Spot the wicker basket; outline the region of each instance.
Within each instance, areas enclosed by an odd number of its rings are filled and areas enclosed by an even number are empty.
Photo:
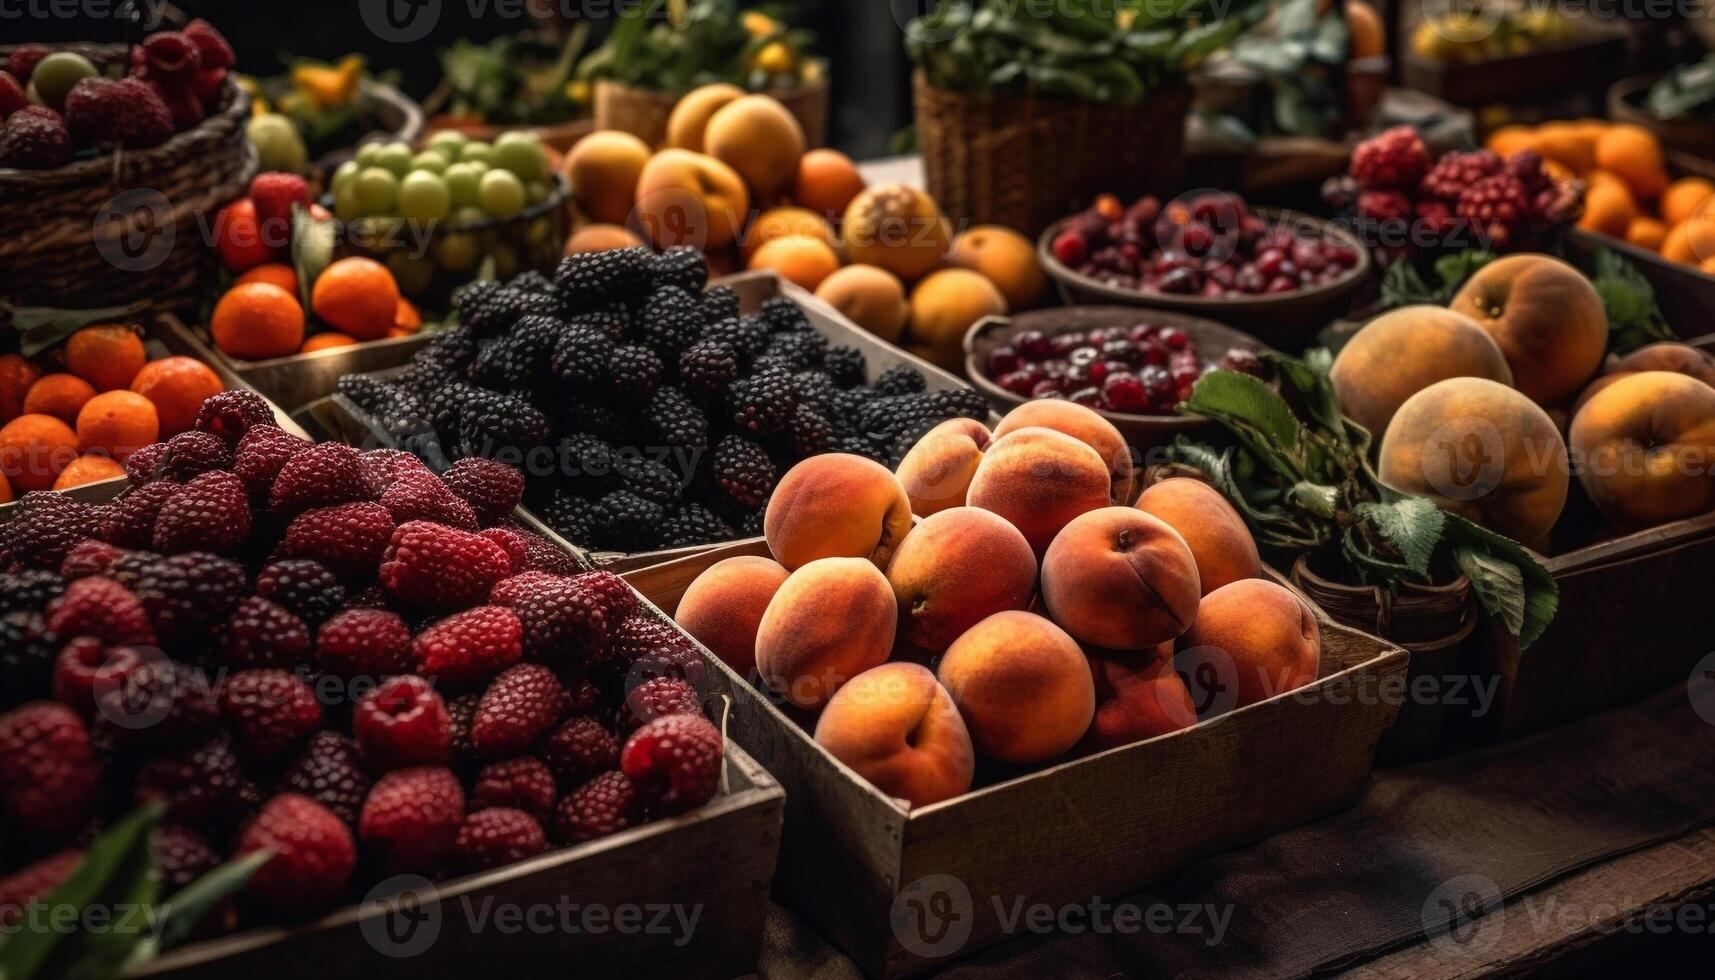
[[[1084,207],[1099,193],[1112,193],[1127,201],[1148,192],[1171,197],[1182,188],[1184,160],[1184,132],[1190,92],[1187,86],[1155,93],[1138,105],[1110,105],[1045,98],[1003,98],[934,88],[918,73],[914,81],[915,124],[929,192],[954,221],[1003,224],[1034,236],[1056,220]]]
[[[229,80],[217,107],[195,128],[175,135],[160,146],[140,151],[120,150],[51,170],[0,169],[0,299],[18,305],[89,309],[145,301],[155,313],[192,305],[214,260],[207,237],[218,209],[243,194],[256,169],[256,156],[244,133],[250,99]],[[100,66],[126,63],[129,49],[124,45],[68,45]]]
[[[681,95],[669,92],[633,87],[602,79],[596,83],[594,117],[596,130],[621,130],[637,136],[652,147],[660,147],[665,142],[668,118]],[[818,81],[793,89],[764,92],[780,102],[800,123],[805,131],[807,147],[819,147],[825,143],[829,108],[829,91],[825,81]]]

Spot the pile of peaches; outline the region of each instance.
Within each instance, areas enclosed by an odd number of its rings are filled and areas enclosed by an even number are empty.
[[[582,139],[567,156],[564,167],[582,223],[566,242],[568,254],[649,244],[661,249],[688,244],[703,249],[716,276],[743,269],[767,269],[817,295],[865,329],[948,370],[960,371],[964,333],[979,319],[1041,304],[1048,287],[1031,242],[1016,232],[999,226],[976,226],[956,235],[937,203],[922,190],[898,183],[868,186],[849,157],[830,149],[806,150],[805,134],[796,118],[771,95],[749,94],[730,84],[710,84],[685,95],[670,114],[664,147],[654,150],[631,133],[601,130]]]
[[[921,438],[894,473],[861,457],[833,454],[809,458],[785,475],[764,516],[770,557],[742,556],[715,563],[690,585],[677,608],[677,622],[738,673],[758,680],[807,726],[820,746],[884,792],[918,807],[958,796],[972,787],[979,761],[1024,768],[1154,737],[1307,684],[1318,675],[1321,645],[1315,614],[1293,591],[1264,579],[1256,545],[1238,514],[1212,486],[1183,477],[1155,483],[1136,497],[1132,453],[1116,429],[1092,410],[1065,401],[1034,401],[1015,409],[992,430],[970,418],[945,422]]]

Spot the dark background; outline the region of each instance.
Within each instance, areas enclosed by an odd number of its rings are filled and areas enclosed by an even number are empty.
[[[353,51],[366,54],[373,71],[398,70],[405,90],[421,101],[440,79],[436,51],[459,37],[480,41],[523,30],[532,22],[522,11],[533,8],[555,16],[589,17],[599,38],[611,20],[612,0],[440,0],[441,12],[433,30],[422,40],[400,45],[378,37],[366,27],[359,5],[383,0],[192,0],[173,5],[188,17],[201,16],[213,23],[234,44],[243,73],[265,76],[281,72],[285,55],[331,60]],[[797,0],[759,5],[784,11],[789,23],[817,33],[816,53],[831,61],[833,110],[829,142],[859,159],[885,155],[894,136],[909,123],[909,82],[901,30],[892,12],[913,7],[907,0]],[[121,0],[0,0],[0,43],[31,41],[123,41],[136,34],[116,12]],[[57,16],[63,7],[78,7],[82,13],[72,18]]]

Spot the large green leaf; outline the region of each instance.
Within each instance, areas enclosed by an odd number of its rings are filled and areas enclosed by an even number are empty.
[[[1203,416],[1224,425],[1267,466],[1292,483],[1311,476],[1309,433],[1278,393],[1261,380],[1247,374],[1224,370],[1216,370],[1204,375],[1195,385],[1190,397],[1179,406],[1181,411]]]
[[[1430,563],[1444,531],[1446,514],[1430,500],[1420,497],[1404,497],[1389,503],[1364,502],[1355,509],[1357,515],[1373,524],[1384,540],[1400,554],[1406,567],[1419,577],[1428,578]]]
[[[1594,261],[1595,273],[1590,280],[1603,301],[1609,324],[1609,347],[1614,353],[1624,354],[1651,343],[1673,340],[1675,336],[1660,310],[1651,284],[1635,266],[1610,249],[1604,247],[1597,250]]]
[[[1540,637],[1554,618],[1558,604],[1558,585],[1544,567],[1521,545],[1450,512],[1445,533],[1455,565],[1471,580],[1474,592],[1485,609],[1516,637],[1521,650],[1526,649]]]

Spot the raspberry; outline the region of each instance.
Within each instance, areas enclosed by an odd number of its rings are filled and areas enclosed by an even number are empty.
[[[575,844],[612,834],[629,827],[641,817],[641,802],[635,786],[624,772],[608,770],[593,778],[566,796],[557,806],[555,828],[559,839],[566,844]]]
[[[482,695],[471,723],[470,736],[473,749],[484,758],[502,758],[523,752],[550,730],[565,714],[567,707],[567,692],[552,671],[539,664],[518,664],[501,673]]]
[[[621,715],[621,727],[627,730],[634,729],[658,718],[676,714],[701,714],[703,710],[702,698],[696,688],[685,680],[675,677],[657,677],[645,680],[632,689],[626,696]]]
[[[51,685],[54,698],[86,717],[94,716],[97,685],[108,686],[117,684],[142,664],[143,659],[138,649],[128,646],[109,647],[96,637],[74,637],[61,648],[54,661]]]
[[[163,82],[179,84],[188,82],[202,66],[200,46],[184,33],[173,31],[160,31],[146,37],[141,46],[146,65],[146,78]]]
[[[510,568],[504,549],[476,534],[421,521],[405,522],[394,531],[379,568],[379,581],[397,600],[426,609],[452,610],[469,607],[482,601]]]
[[[233,471],[243,482],[253,500],[266,501],[279,471],[289,460],[313,445],[273,425],[259,425],[250,429],[238,440],[234,458]]]
[[[656,719],[644,725],[631,735],[622,749],[620,767],[655,811],[665,814],[681,813],[706,803],[714,794],[720,782],[722,759],[722,736],[713,724],[700,715],[680,714]]]
[[[191,84],[191,89],[207,110],[212,111],[224,86],[229,72],[227,68],[205,68],[197,73]]]
[[[155,469],[157,479],[164,478],[185,482],[206,472],[218,470],[230,470],[233,464],[232,449],[217,437],[197,430],[177,434],[165,442]]]
[[[412,453],[394,449],[377,449],[362,453],[362,464],[372,492],[379,496],[398,478],[407,473],[431,473],[427,466]]]
[[[359,700],[353,714],[353,732],[367,759],[378,769],[395,769],[418,765],[441,764],[449,762],[451,751],[451,722],[441,697],[423,677],[408,675],[389,678]]]
[[[274,512],[284,515],[293,515],[309,509],[366,500],[370,495],[359,451],[339,443],[322,443],[306,449],[294,456],[282,466],[270,490],[269,505]]]
[[[247,584],[244,568],[233,561],[206,553],[193,552],[164,558],[151,558],[117,573],[142,604],[159,639],[165,646],[186,647],[203,639],[211,626],[224,620],[234,612],[245,595]]]
[[[465,817],[454,842],[452,860],[455,867],[464,872],[476,872],[501,867],[543,853],[548,847],[546,836],[537,818],[521,810],[497,807],[481,810]]]
[[[15,47],[8,57],[5,69],[21,83],[28,83],[31,79],[35,66],[52,52],[45,44],[27,43]]]
[[[1415,130],[1408,126],[1398,126],[1358,144],[1352,155],[1349,171],[1362,188],[1405,190],[1415,189],[1430,167],[1427,149]]]
[[[226,681],[220,696],[222,712],[243,750],[258,758],[275,757],[295,747],[322,725],[323,714],[313,692],[301,679],[286,671],[271,668],[239,671]]]
[[[278,553],[280,557],[311,559],[319,562],[336,573],[353,579],[373,577],[396,527],[390,512],[379,503],[355,502],[308,510],[292,519],[286,530]]]
[[[101,536],[112,544],[127,548],[147,548],[152,546],[154,528],[159,511],[169,497],[174,495],[182,485],[172,480],[160,480],[130,487],[108,511],[101,529]]]
[[[0,130],[0,165],[24,169],[50,169],[62,166],[70,161],[73,149],[71,136],[63,119],[51,109],[31,105],[13,112]]]
[[[238,477],[230,473],[217,471],[202,474],[183,486],[163,503],[157,515],[152,539],[154,550],[166,554],[202,551],[220,554],[234,552],[248,537],[253,523],[246,487]]]
[[[306,559],[288,559],[267,565],[257,575],[255,589],[258,596],[271,601],[295,614],[311,626],[319,625],[341,608],[346,596],[346,590],[334,573],[317,561]]]
[[[436,476],[426,471],[401,473],[381,494],[378,502],[387,507],[396,522],[428,521],[463,530],[476,531],[478,523],[474,509]]]
[[[526,534],[518,529],[510,527],[495,527],[482,530],[479,535],[499,546],[507,553],[509,572],[514,574],[524,571],[528,561],[529,546]]]
[[[104,745],[139,744],[162,745],[205,734],[218,723],[219,711],[215,695],[205,676],[195,667],[152,655],[114,684],[98,683],[94,729]]]
[[[151,849],[162,884],[168,892],[176,892],[212,870],[220,864],[220,856],[203,835],[187,827],[169,824],[158,827],[151,836]]]
[[[77,850],[65,850],[41,859],[5,877],[0,879],[0,928],[9,928],[21,920],[26,909],[33,900],[45,897],[60,885],[82,863],[83,853]]]
[[[450,770],[438,767],[421,767],[394,771],[379,778],[362,807],[359,823],[361,841],[383,853],[386,868],[393,873],[408,871],[426,872],[436,870],[452,851],[464,814],[464,797],[457,778]]]
[[[128,456],[123,465],[132,490],[156,480],[159,476],[158,471],[167,449],[165,442],[157,442],[140,447]]]
[[[97,536],[103,524],[103,513],[90,505],[56,492],[31,492],[23,495],[16,504],[11,520],[0,525],[0,568],[9,559],[27,568],[56,570],[71,547],[88,538]]]
[[[316,637],[317,662],[322,669],[342,678],[373,678],[408,672],[413,669],[413,638],[409,626],[395,613],[379,609],[356,608],[339,612],[322,626]]]
[[[259,226],[265,241],[290,242],[293,218],[292,207],[296,204],[307,210],[312,202],[305,179],[295,173],[265,172],[254,177],[249,188],[249,195],[254,205]]]
[[[692,642],[674,626],[648,613],[638,613],[622,621],[614,630],[612,646],[615,657],[629,663],[658,658],[666,651],[696,653]]]
[[[143,606],[136,596],[112,579],[92,576],[70,584],[63,595],[48,605],[46,627],[62,637],[90,636],[110,645],[155,645],[156,635]]]
[[[224,824],[238,813],[243,803],[244,774],[230,738],[224,731],[218,733],[198,745],[175,754],[153,756],[139,769],[133,792],[137,805],[159,802],[165,806],[167,819],[205,826]]]
[[[111,109],[113,124],[112,136],[126,148],[139,149],[157,146],[169,139],[175,132],[174,121],[170,110],[153,87],[141,78],[127,78],[121,80],[112,87],[110,97],[116,105]]]
[[[1483,178],[1502,172],[1503,162],[1498,155],[1488,149],[1466,152],[1456,151],[1445,154],[1432,166],[1419,185],[1419,194],[1452,203],[1456,202],[1464,190]]]
[[[525,532],[525,558],[522,570],[544,571],[556,575],[569,575],[578,571],[580,567],[577,560],[559,546],[540,536]]]
[[[1357,195],[1356,211],[1362,217],[1377,221],[1394,221],[1410,219],[1412,213],[1412,203],[1403,192],[1392,190],[1364,190]]]
[[[258,393],[243,389],[230,389],[216,394],[205,400],[199,411],[195,425],[196,430],[217,436],[233,446],[253,427],[259,425],[277,425],[277,419],[271,407]]]
[[[65,121],[75,144],[81,147],[94,146],[111,141],[114,122],[112,112],[116,104],[112,91],[118,82],[101,76],[91,76],[79,80],[66,95],[64,106]]]
[[[1521,235],[1531,212],[1531,203],[1522,182],[1511,174],[1499,174],[1481,180],[1469,188],[1460,196],[1456,211],[1459,216],[1468,219],[1497,247],[1504,247]]]
[[[1461,223],[1454,215],[1452,209],[1446,202],[1438,200],[1420,200],[1414,207],[1415,218],[1432,237],[1439,238],[1447,234],[1456,228]]]
[[[581,588],[595,595],[601,606],[608,623],[619,623],[637,613],[640,608],[639,596],[633,588],[617,575],[607,571],[592,571],[573,576],[573,581]]]
[[[197,46],[203,70],[232,68],[236,63],[236,58],[233,50],[225,38],[211,25],[204,19],[198,18],[193,20],[183,28],[183,35],[190,39]]]
[[[84,722],[65,705],[34,700],[0,715],[0,809],[13,829],[61,838],[79,828],[93,811],[101,772]]]
[[[473,806],[509,807],[527,812],[541,820],[547,820],[552,813],[556,799],[556,784],[551,771],[540,759],[532,756],[520,756],[485,766],[476,776],[472,793]]]
[[[521,660],[523,655],[523,628],[518,616],[511,610],[501,606],[481,606],[446,618],[429,627],[416,638],[414,652],[419,668],[424,672],[448,684],[465,685],[484,681]]]
[[[202,101],[190,86],[174,87],[151,79],[149,84],[167,108],[175,130],[181,132],[195,127],[201,123],[207,115]]]
[[[309,797],[295,793],[284,793],[269,800],[237,840],[236,854],[243,855],[262,850],[274,851],[274,856],[256,870],[247,883],[247,891],[282,913],[300,914],[319,910],[341,899],[357,863],[356,848],[349,828],[335,813]]]
[[[620,745],[617,739],[592,716],[579,716],[569,719],[553,730],[541,743],[538,753],[560,781],[573,786],[594,774],[618,766]]]
[[[607,645],[608,624],[604,594],[572,578],[529,572],[503,580],[490,593],[490,602],[513,609],[522,624],[526,652],[537,659],[586,665],[597,662]]]
[[[478,457],[456,461],[442,477],[448,487],[486,519],[493,520],[505,517],[521,504],[525,487],[524,475],[514,467]]]
[[[116,560],[131,552],[99,540],[90,539],[73,546],[66,554],[60,565],[59,574],[62,579],[69,581],[86,577],[107,575]]]
[[[219,646],[224,662],[238,668],[291,668],[308,661],[312,650],[311,632],[299,617],[271,601],[253,596],[240,602],[219,630]]]
[[[304,794],[326,807],[348,825],[355,827],[362,804],[373,784],[356,741],[332,731],[317,732],[303,752],[282,777],[281,786],[285,789]]]

